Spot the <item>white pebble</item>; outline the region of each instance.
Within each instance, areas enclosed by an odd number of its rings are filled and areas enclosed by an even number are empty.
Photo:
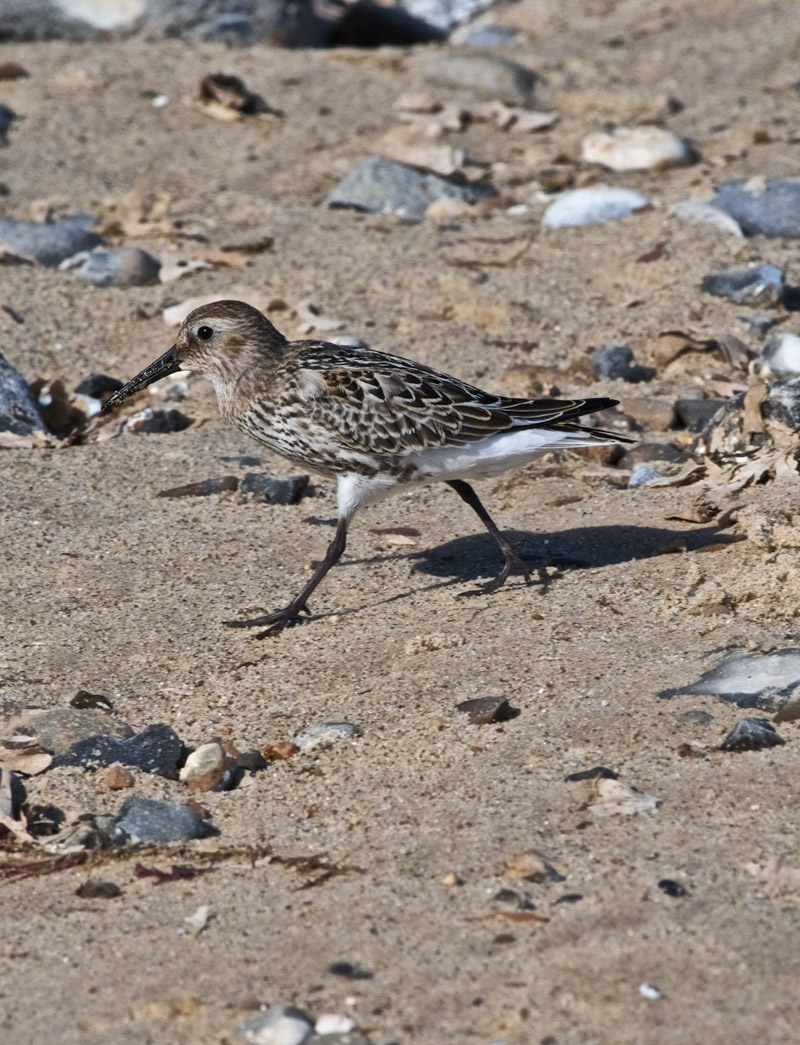
[[[761,353],[762,375],[769,375],[780,378],[791,378],[800,376],[800,335],[788,332],[780,332],[771,336],[766,342]]]
[[[675,216],[690,220],[696,223],[710,224],[739,238],[743,238],[743,232],[737,221],[733,218],[707,201],[696,199],[689,199],[674,206],[671,211]]]
[[[632,212],[646,207],[650,202],[647,197],[631,190],[605,185],[598,185],[589,187],[566,191],[560,194],[546,210],[542,222],[544,226],[553,228],[578,225],[597,224],[623,217]]]
[[[651,1000],[656,1000],[663,997],[661,990],[655,985],[645,982],[640,985],[639,992],[644,998]]]
[[[304,1012],[291,1006],[282,1006],[262,1015],[258,1016],[240,1025],[237,1029],[237,1034],[253,1045],[304,1045],[313,1032],[313,1027],[310,1020]]]
[[[695,159],[692,150],[679,136],[664,128],[652,125],[643,125],[635,127],[622,127],[609,131],[594,132],[586,136],[582,144],[582,156],[585,161],[598,164],[615,171],[651,170],[690,164]]]
[[[314,1030],[316,1034],[320,1035],[331,1034],[346,1034],[356,1029],[358,1025],[356,1021],[351,1018],[341,1014],[331,1013],[322,1015],[317,1019]]]

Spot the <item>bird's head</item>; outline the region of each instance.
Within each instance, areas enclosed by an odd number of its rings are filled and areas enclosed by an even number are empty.
[[[224,387],[235,384],[244,375],[251,372],[263,357],[278,354],[287,341],[260,311],[242,301],[224,300],[204,305],[192,311],[184,321],[175,342],[167,351],[111,396],[102,409],[108,412],[130,395],[173,373],[184,370],[200,373],[209,377],[220,395]]]

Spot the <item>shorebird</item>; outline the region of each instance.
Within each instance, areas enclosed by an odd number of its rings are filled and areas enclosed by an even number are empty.
[[[201,306],[187,316],[172,347],[110,397],[103,408],[106,412],[135,392],[172,373],[185,369],[203,374],[214,384],[222,417],[290,461],[337,480],[338,523],[325,556],[301,591],[283,609],[247,620],[223,622],[235,628],[266,627],[257,637],[264,638],[300,621],[312,593],[345,550],[349,523],[356,510],[412,483],[445,482],[475,511],[504,557],[501,572],[478,590],[488,595],[500,588],[515,568],[531,583],[527,568],[495,524],[467,479],[488,478],[525,463],[544,451],[631,441],[622,436],[576,423],[578,418],[617,405],[610,397],[570,400],[509,398],[485,392],[454,377],[408,359],[363,348],[344,347],[316,340],[289,342],[260,311],[243,302],[228,300]]]

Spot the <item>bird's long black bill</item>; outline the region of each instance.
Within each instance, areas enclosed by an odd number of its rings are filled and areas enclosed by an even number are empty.
[[[129,396],[162,378],[182,369],[177,354],[177,349],[174,345],[161,356],[112,395],[103,406],[101,412],[108,412]]]

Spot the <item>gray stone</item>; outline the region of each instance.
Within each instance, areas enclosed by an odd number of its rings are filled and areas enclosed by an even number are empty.
[[[771,237],[800,238],[800,178],[782,179],[754,178],[747,181],[739,180],[724,183],[717,188],[713,201],[715,206],[736,220],[746,235],[762,234]]]
[[[648,464],[644,463],[636,466],[633,470],[627,484],[629,488],[636,488],[646,486],[662,477],[662,473]]]
[[[15,112],[5,105],[0,104],[0,144],[7,145],[7,135],[13,122],[18,118]]]
[[[359,160],[338,184],[329,193],[325,201],[328,206],[352,208],[371,213],[393,214],[405,217],[422,217],[430,204],[435,200],[446,198],[459,199],[471,204],[495,194],[495,190],[489,185],[458,185],[431,173],[423,173],[410,166],[376,156],[367,156]]]
[[[59,756],[81,741],[101,735],[109,737],[126,738],[133,736],[133,731],[127,724],[100,710],[69,708],[60,708],[49,710],[36,710],[25,712],[11,720],[6,731],[22,736],[30,736],[46,751]]]
[[[317,749],[330,747],[341,741],[350,741],[362,736],[362,731],[358,726],[345,722],[317,723],[307,727],[305,731],[295,737],[294,741],[302,751],[308,752]]]
[[[157,279],[162,264],[145,250],[133,247],[122,247],[117,249],[97,248],[92,251],[81,251],[59,263],[59,269],[68,273],[77,279],[101,287],[117,286],[121,287],[145,285]]]
[[[17,436],[41,435],[45,430],[38,406],[23,376],[0,354],[0,432],[9,432]]]
[[[498,25],[486,25],[473,28],[464,36],[463,41],[464,46],[484,49],[501,46],[507,46],[514,43],[519,37],[519,30],[513,27]]]
[[[655,374],[655,370],[634,363],[634,357],[632,349],[626,345],[606,345],[599,348],[594,351],[591,358],[591,364],[594,377],[598,380],[622,380],[633,383],[650,380]]]
[[[532,101],[536,83],[539,78],[534,71],[516,62],[484,53],[466,51],[462,53],[444,53],[428,63],[425,70],[426,79],[433,84],[454,88],[485,98],[502,100],[513,105],[529,105]]]
[[[760,718],[746,718],[739,721],[725,738],[720,746],[721,750],[729,752],[755,751],[782,745],[786,742],[777,732],[774,727],[768,720]]]
[[[679,725],[706,727],[710,725],[714,720],[714,715],[702,709],[691,709],[679,714],[676,720]]]
[[[96,220],[91,215],[76,215],[54,223],[45,223],[0,219],[0,255],[4,251],[14,256],[50,267],[56,267],[65,259],[83,250],[91,250],[102,242],[101,236],[89,230]]]
[[[659,695],[662,699],[669,699],[681,695],[713,695],[728,703],[733,703],[740,707],[773,711],[778,709],[795,696],[795,692],[800,686],[800,649],[788,647],[767,654],[755,653],[737,653],[728,655],[701,676],[698,680],[680,688],[663,690]]]
[[[202,838],[213,832],[210,826],[194,809],[186,805],[131,796],[124,802],[116,819],[113,840],[118,845],[174,842]]]
[[[84,41],[136,35],[149,39],[178,38],[193,42],[213,41],[234,46],[248,46],[261,40],[309,46],[321,41],[322,21],[314,16],[311,3],[306,0],[165,0],[84,0],[79,4],[72,0],[0,0],[0,40],[61,40]]]
[[[729,272],[710,274],[702,279],[701,290],[716,296],[725,298],[737,304],[748,304],[775,303],[779,301],[785,282],[785,274],[783,269],[773,264],[766,264],[753,268]]]
[[[151,724],[140,732],[123,739],[107,735],[96,735],[77,742],[53,760],[52,768],[63,766],[77,766],[93,771],[117,763],[138,768],[144,772],[175,778],[177,766],[182,754],[182,744],[176,733],[167,724]]]
[[[299,502],[307,488],[309,483],[309,476],[301,474],[284,478],[276,478],[264,473],[257,473],[247,472],[240,482],[240,494],[248,501],[281,505],[292,505]]]
[[[777,321],[775,317],[763,313],[739,315],[739,321],[754,334],[762,336],[767,334],[772,327],[774,327]]]
[[[545,227],[559,228],[578,225],[599,224],[618,219],[649,205],[648,198],[632,190],[604,185],[597,185],[563,192],[549,205],[541,221]]]

